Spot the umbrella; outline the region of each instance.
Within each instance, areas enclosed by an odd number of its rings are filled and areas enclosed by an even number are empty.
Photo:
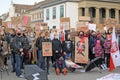
[[[41,69],[36,65],[25,65],[25,78],[28,80],[48,80],[47,73],[47,72]]]
[[[85,70],[86,72],[91,70],[92,69],[96,67],[98,67],[98,65],[101,65],[104,59],[100,57],[98,57],[94,59],[89,62],[86,66]]]

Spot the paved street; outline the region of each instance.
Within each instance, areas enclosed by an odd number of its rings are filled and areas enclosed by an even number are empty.
[[[96,80],[96,79],[104,76],[111,73],[120,73],[120,67],[116,68],[113,72],[109,72],[108,70],[102,71],[102,73],[100,73],[96,70],[98,69],[95,69],[89,72],[85,72],[84,74],[84,72],[80,72],[80,69],[78,69],[74,72],[73,73],[68,71],[68,73],[65,77],[62,73],[60,76],[56,76],[54,69],[54,68],[51,67],[50,70],[50,75],[48,76],[48,80]],[[7,72],[3,72],[2,75],[2,80],[26,80],[24,79],[18,79],[15,75],[15,73],[11,73],[10,71],[11,71],[9,68],[9,75],[7,75]],[[1,76],[0,75],[0,80],[1,80]]]

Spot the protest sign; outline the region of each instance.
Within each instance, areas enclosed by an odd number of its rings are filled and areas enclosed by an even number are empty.
[[[86,38],[80,39],[80,38],[76,36],[75,39],[75,63],[82,63],[87,64],[88,62],[88,38]]]
[[[69,30],[70,28],[70,18],[61,18],[60,21],[60,27],[64,30]]]
[[[78,27],[77,30],[78,32],[81,31],[87,32],[89,30],[87,26],[82,26],[84,27]]]
[[[52,56],[52,43],[50,42],[42,42],[42,52],[43,56]]]
[[[44,30],[48,30],[48,24],[43,22],[36,22],[35,25],[36,27],[35,28],[36,36],[39,36],[40,31]]]
[[[13,25],[17,27],[25,26],[30,27],[31,23],[31,17],[29,16],[18,16],[16,17],[11,17],[11,21],[12,25]]]
[[[11,28],[12,26],[11,22],[8,22],[7,25],[8,28]]]
[[[6,26],[8,25],[7,22],[2,22],[2,26],[8,27]]]
[[[88,24],[88,29],[91,30],[96,31],[96,24],[90,24],[92,23]]]
[[[105,21],[105,26],[110,27],[108,28],[112,27],[116,27],[118,23],[117,24],[117,20],[110,18]]]

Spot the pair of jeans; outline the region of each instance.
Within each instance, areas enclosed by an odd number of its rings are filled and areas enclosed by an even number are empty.
[[[41,69],[45,70],[45,66],[46,68],[45,64],[46,66],[45,61],[45,57],[42,56],[42,50],[38,50],[37,52],[37,56],[38,60],[37,59],[37,64]]]
[[[72,53],[70,52],[71,53],[66,53],[65,58],[66,59],[71,58]]]
[[[108,68],[110,67],[110,54],[105,54],[105,61]]]
[[[16,76],[20,77],[18,76],[20,76],[22,72],[21,71],[22,59],[20,54],[15,54],[15,62],[16,60],[15,66]]]
[[[60,68],[58,69],[62,68],[62,69],[66,68],[65,60],[56,60],[55,64],[55,68]]]
[[[49,74],[49,65],[50,57],[46,56],[48,57],[44,57],[45,59],[45,64],[47,73]]]
[[[11,58],[12,68],[14,72],[15,70],[15,62],[16,64],[15,58],[15,54],[12,50],[11,52]]]

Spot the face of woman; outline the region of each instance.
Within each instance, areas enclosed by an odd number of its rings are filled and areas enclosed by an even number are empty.
[[[79,36],[80,34],[80,36],[83,35],[83,32],[80,32]]]

